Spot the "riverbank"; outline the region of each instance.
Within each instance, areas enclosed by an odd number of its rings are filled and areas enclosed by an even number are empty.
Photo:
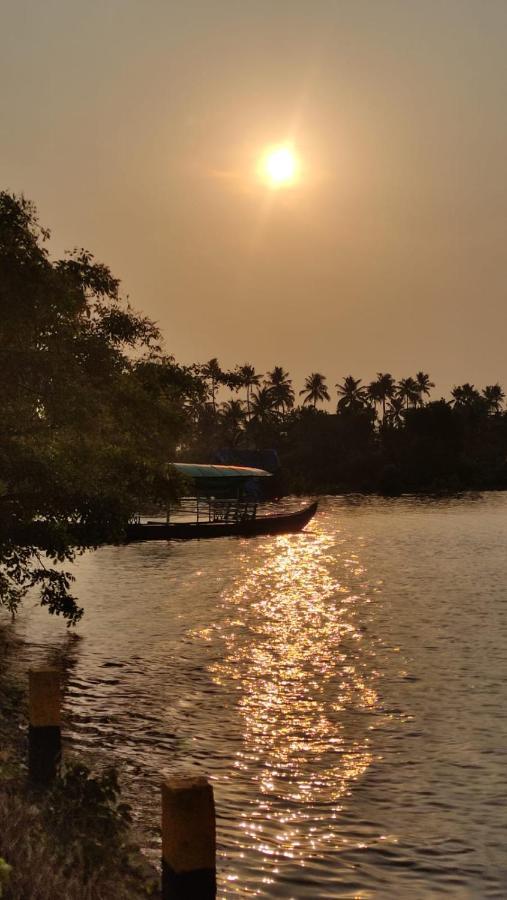
[[[27,776],[27,693],[25,684],[13,674],[10,661],[21,643],[0,628],[0,690],[2,699],[0,719],[0,897],[4,900],[53,900],[57,897],[79,900],[133,900],[145,897],[160,898],[158,874],[141,855],[131,824],[129,808],[122,800],[116,772],[112,769],[95,772],[85,764],[88,760],[67,757],[61,775],[50,790],[42,792],[29,787]]]

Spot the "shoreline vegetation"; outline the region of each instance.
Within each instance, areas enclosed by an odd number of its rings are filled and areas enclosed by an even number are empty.
[[[0,691],[2,698],[0,724],[0,898],[6,900],[53,900],[57,897],[75,900],[133,900],[144,897],[160,898],[159,875],[142,854],[133,831],[129,808],[122,802],[116,770],[99,766],[96,771],[77,758],[67,758],[60,775],[50,789],[38,790],[29,785],[27,767],[27,687],[13,674],[10,659],[21,643],[0,628]]]
[[[279,365],[262,377],[252,366],[242,366],[231,372],[222,372],[217,360],[212,360],[200,370],[207,373],[209,396],[214,399],[218,383],[236,391],[245,389],[246,401],[232,398],[219,404],[209,402],[198,422],[188,453],[206,461],[215,461],[225,447],[228,463],[250,450],[274,449],[282,464],[275,484],[279,493],[316,493],[320,494],[371,493],[396,496],[405,493],[453,493],[468,490],[503,490],[507,488],[507,414],[503,408],[505,393],[499,384],[489,385],[480,390],[467,383],[454,387],[450,399],[431,400],[430,395],[434,385],[425,371],[398,381],[389,373],[379,373],[374,381],[364,385],[361,379],[347,376],[335,386],[337,398],[336,412],[320,409],[318,404],[331,399],[325,375],[312,373],[299,393],[304,399],[298,406],[290,375]]]

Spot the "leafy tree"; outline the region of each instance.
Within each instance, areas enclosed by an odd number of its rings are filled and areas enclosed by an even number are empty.
[[[14,613],[26,590],[38,588],[41,603],[74,624],[82,613],[70,591],[72,578],[59,564],[72,561],[82,549],[121,539],[128,519],[145,502],[166,502],[178,493],[179,479],[168,464],[182,431],[181,414],[171,394],[175,381],[188,375],[160,359],[159,334],[154,324],[120,301],[118,279],[82,249],[52,261],[47,248],[48,231],[40,227],[34,205],[22,198],[3,192],[0,196],[0,361],[2,376],[0,403],[0,603]]]
[[[317,402],[330,401],[330,396],[327,388],[325,376],[319,373],[311,373],[305,380],[304,388],[299,392],[300,396],[304,396],[303,403],[312,405],[315,409]]]

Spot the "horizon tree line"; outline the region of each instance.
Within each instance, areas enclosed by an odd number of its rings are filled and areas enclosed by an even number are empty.
[[[203,364],[196,364],[192,370],[206,382],[208,399],[214,414],[223,424],[232,428],[255,421],[262,425],[275,418],[282,419],[297,408],[310,408],[316,411],[319,404],[332,401],[326,377],[321,372],[312,372],[305,379],[303,388],[297,394],[303,398],[301,407],[296,406],[296,395],[290,375],[282,366],[277,365],[265,374],[259,373],[251,363],[238,364],[233,370],[222,370],[216,357]],[[362,379],[348,375],[335,384],[337,395],[336,414],[355,414],[366,412],[379,422],[379,427],[387,425],[401,425],[405,411],[411,408],[420,408],[426,405],[435,386],[428,373],[419,370],[414,377],[409,376],[396,380],[391,373],[377,373],[377,377],[369,383],[363,383]],[[500,414],[506,396],[499,383],[488,385],[480,391],[472,383],[453,386],[450,399],[440,398],[441,402],[458,409],[473,409],[491,414]],[[234,395],[245,390],[245,399],[232,397],[228,400],[216,403],[219,386],[227,386]]]

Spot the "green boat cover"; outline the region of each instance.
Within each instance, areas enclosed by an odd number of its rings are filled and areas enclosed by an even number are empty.
[[[186,463],[173,463],[174,468],[181,474],[196,480],[201,479],[234,478],[244,479],[262,477],[270,477],[271,473],[262,469],[245,467]]]

